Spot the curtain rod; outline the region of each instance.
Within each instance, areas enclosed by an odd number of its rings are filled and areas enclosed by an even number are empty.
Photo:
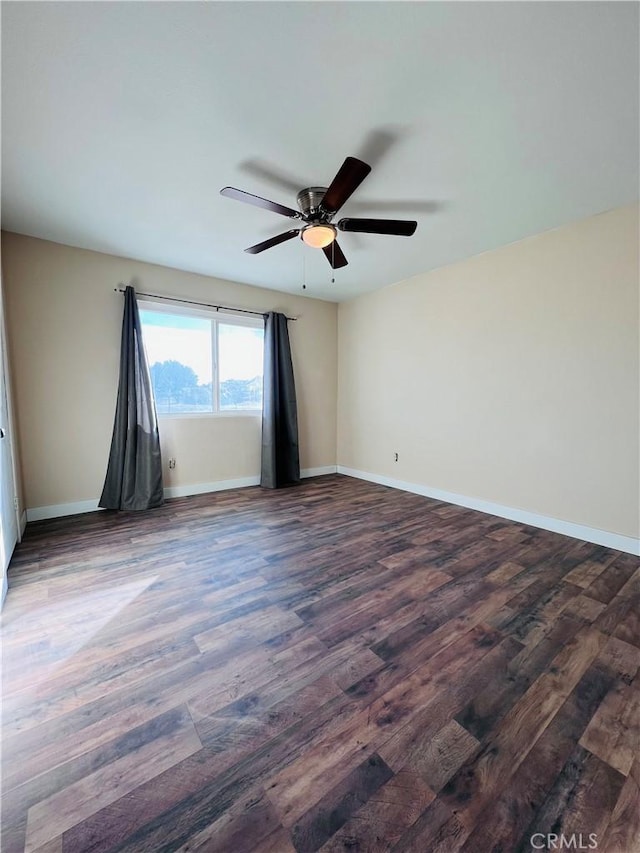
[[[195,301],[147,293],[136,292],[136,296],[149,297],[159,299],[204,307],[213,308],[217,311],[222,310],[248,314],[264,317],[265,312],[256,311],[214,304]],[[114,288],[114,292],[124,293],[126,291],[121,287],[119,288]],[[286,316],[287,320],[295,321],[298,318]]]

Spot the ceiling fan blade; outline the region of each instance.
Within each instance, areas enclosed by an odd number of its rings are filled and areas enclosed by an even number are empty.
[[[354,157],[347,157],[325,193],[320,206],[326,212],[334,213],[339,210],[372,169],[369,165]]]
[[[345,266],[349,263],[336,240],[335,239],[332,243],[325,247],[323,247],[323,251],[333,269],[337,269]]]
[[[415,233],[417,226],[417,221],[377,219],[357,218],[346,218],[339,221],[337,224],[338,229],[345,232],[352,232],[381,234],[401,236],[411,236]]]
[[[232,187],[225,187],[219,192],[222,196],[250,204],[292,218],[301,218],[299,212],[278,203],[263,198]]]
[[[257,254],[281,243],[291,239],[299,234],[300,229],[294,229],[254,245],[244,250],[246,252],[250,254]]]

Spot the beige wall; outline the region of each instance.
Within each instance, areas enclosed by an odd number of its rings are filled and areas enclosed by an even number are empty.
[[[301,318],[290,326],[298,393],[302,468],[333,466],[336,462],[336,396],[338,401],[338,464],[353,469],[492,502],[628,536],[639,536],[639,471],[638,208],[623,208],[486,254],[340,305],[254,288],[12,234],[3,234],[3,279],[25,501],[29,508],[97,499],[102,485],[110,440],[116,394],[122,299],[112,288],[133,279],[137,290],[224,303],[260,310],[281,310]],[[165,486],[183,487],[258,475],[260,422],[250,417],[161,419],[163,458],[177,457],[176,471],[165,471]],[[338,321],[339,390],[336,394],[336,312]]]
[[[631,537],[639,536],[639,401],[638,208],[621,208],[418,277],[339,306],[339,345],[338,462],[342,466],[447,491]]]
[[[311,468],[336,465],[336,338],[337,308],[335,304],[224,281],[8,233],[2,237],[4,285],[26,507],[31,508],[98,499],[103,484],[115,409],[123,296],[113,292],[118,283],[134,283],[136,290],[259,310],[279,310],[300,318],[289,326],[299,402],[301,468]],[[257,416],[160,419],[164,465],[171,455],[178,461],[175,470],[165,470],[165,486],[178,487],[255,476],[259,473],[260,422]]]

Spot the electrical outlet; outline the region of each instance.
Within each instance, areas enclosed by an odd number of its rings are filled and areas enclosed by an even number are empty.
[[[169,469],[175,469],[176,465],[176,461],[175,458],[170,458],[168,464]]]

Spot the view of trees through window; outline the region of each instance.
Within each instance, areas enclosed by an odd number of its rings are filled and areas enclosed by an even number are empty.
[[[150,368],[151,377],[155,395],[158,413],[166,414],[184,412],[213,412],[212,383],[198,384],[198,377],[192,368],[175,360],[169,360],[162,362],[155,362]],[[220,410],[261,408],[262,400],[262,376],[256,376],[251,379],[228,379],[220,382]]]
[[[185,412],[212,412],[212,383],[199,384],[197,375],[191,367],[172,359],[161,362],[156,362],[149,367],[156,401],[157,412],[163,414]]]
[[[262,404],[262,367],[263,327],[258,326],[205,317],[141,309],[140,316],[158,414],[190,414],[261,409]]]

